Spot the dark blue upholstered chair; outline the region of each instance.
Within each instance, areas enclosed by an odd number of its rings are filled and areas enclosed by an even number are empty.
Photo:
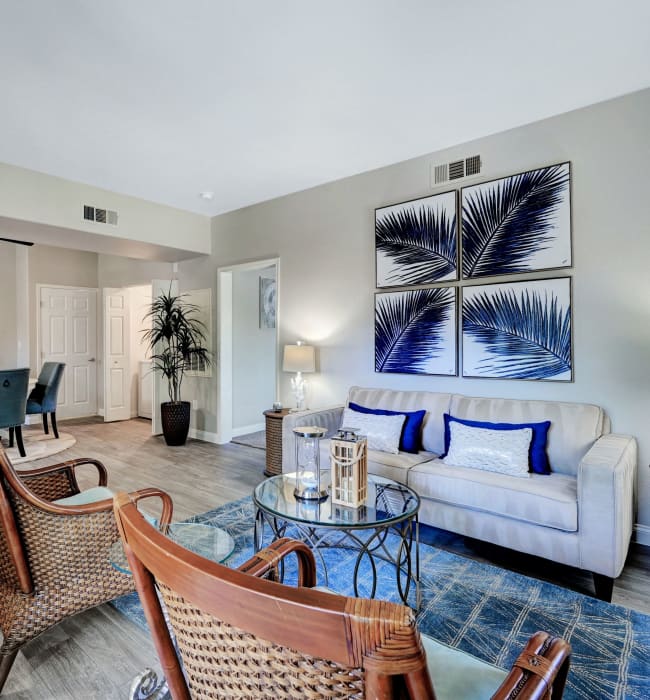
[[[49,435],[47,416],[49,412],[55,438],[59,438],[56,420],[56,412],[58,391],[66,363],[44,362],[35,386],[30,393],[27,402],[26,411],[27,415],[42,414],[44,432]]]
[[[23,369],[0,370],[0,428],[9,428],[9,446],[13,447],[15,433],[17,446],[21,457],[26,457],[22,435],[22,426],[25,421],[26,405],[30,368],[21,368]]]

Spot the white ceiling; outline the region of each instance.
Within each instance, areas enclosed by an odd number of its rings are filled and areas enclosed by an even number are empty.
[[[5,0],[0,3],[0,161],[205,214],[212,215],[358,173],[650,86],[650,1],[640,0],[226,0]],[[210,203],[197,194],[208,189],[216,194]]]

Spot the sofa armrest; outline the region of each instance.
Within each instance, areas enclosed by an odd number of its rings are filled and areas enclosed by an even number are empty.
[[[326,437],[331,437],[340,427],[344,406],[336,406],[315,410],[309,410],[291,413],[285,416],[282,422],[282,472],[292,472],[296,471],[295,458],[295,436],[292,428],[303,426],[317,426],[324,427],[327,431]]]
[[[624,565],[634,525],[637,458],[637,443],[633,437],[614,434],[607,434],[598,439],[580,462],[577,476],[580,553],[580,567],[613,578],[618,577]]]

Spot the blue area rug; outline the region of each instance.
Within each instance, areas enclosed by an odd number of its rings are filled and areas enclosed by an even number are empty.
[[[531,634],[540,629],[568,639],[573,649],[571,668],[564,697],[568,699],[650,699],[650,617],[620,606],[608,604],[556,586],[462,557],[428,545],[420,544],[420,575],[422,602],[418,615],[419,629],[436,639],[503,668],[509,668]],[[235,568],[254,554],[252,545],[254,510],[249,497],[190,519],[225,528],[235,539],[236,547],[227,564]],[[329,586],[342,594],[353,595],[350,573],[354,555],[342,549],[324,550]],[[378,568],[378,597],[398,602],[394,566],[381,562]],[[146,630],[146,623],[136,593],[113,601],[112,605]],[[325,584],[321,562],[317,560],[319,568],[319,584]],[[360,578],[368,585],[370,573],[367,567]],[[293,575],[289,568],[286,573],[288,581]]]

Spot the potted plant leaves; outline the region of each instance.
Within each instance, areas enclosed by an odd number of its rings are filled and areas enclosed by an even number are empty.
[[[207,367],[211,362],[210,353],[205,346],[207,329],[205,325],[198,317],[200,310],[198,306],[185,300],[183,295],[173,294],[171,289],[167,292],[162,292],[152,300],[150,309],[143,320],[149,320],[151,327],[143,331],[143,339],[147,346],[154,370],[158,370],[167,381],[169,401],[161,403],[161,413],[163,433],[167,445],[174,446],[185,444],[190,426],[190,402],[181,400],[181,388],[185,372],[192,367],[202,366]]]

